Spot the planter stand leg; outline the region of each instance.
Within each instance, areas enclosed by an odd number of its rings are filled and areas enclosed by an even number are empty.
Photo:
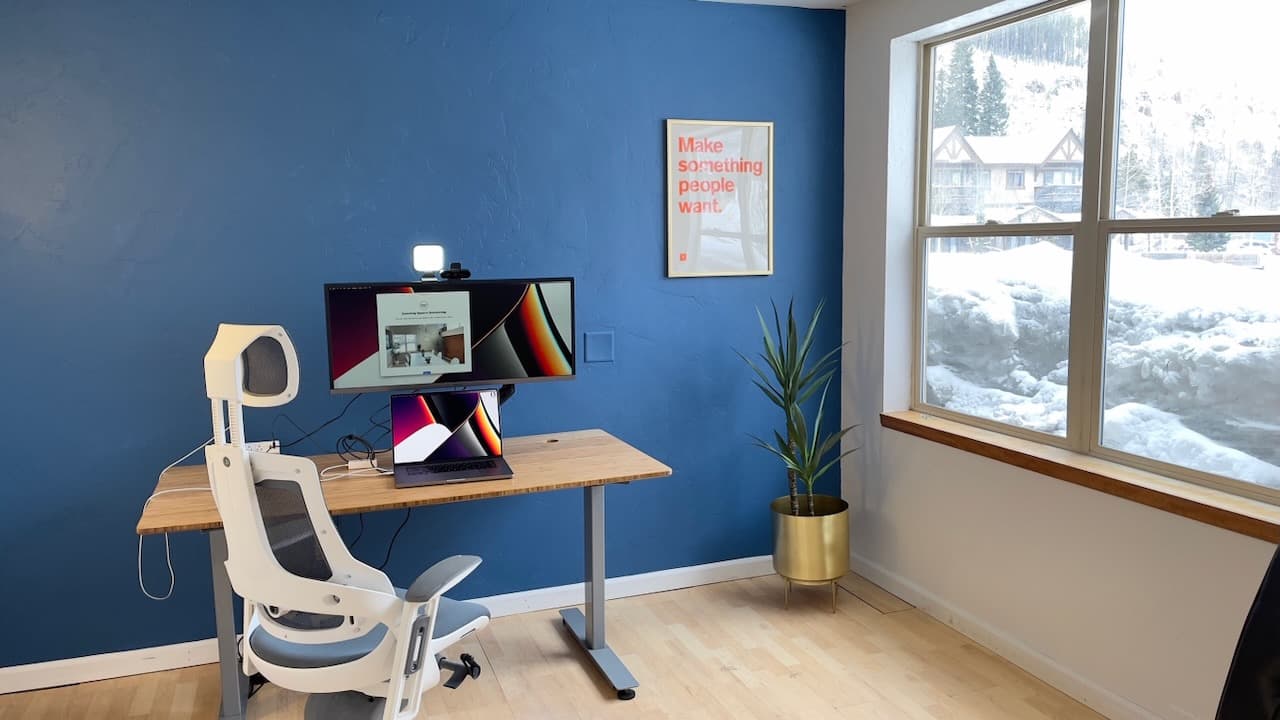
[[[789,596],[791,587],[791,583],[790,579],[784,578],[784,609],[789,609]]]
[[[833,580],[831,583],[831,587],[832,613],[834,614],[837,609],[837,583]]]

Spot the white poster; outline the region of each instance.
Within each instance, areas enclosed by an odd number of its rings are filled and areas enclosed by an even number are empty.
[[[772,122],[667,120],[668,277],[675,277],[773,274],[772,237]]]
[[[379,372],[384,377],[470,372],[472,368],[469,292],[454,292],[377,294],[377,316],[380,335]]]

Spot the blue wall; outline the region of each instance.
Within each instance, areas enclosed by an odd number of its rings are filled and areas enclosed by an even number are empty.
[[[673,0],[499,0],[411,3],[200,3],[10,2],[0,7],[0,321],[6,459],[0,475],[0,616],[21,619],[0,645],[0,666],[212,637],[208,544],[198,533],[173,536],[178,586],[169,602],[150,602],[136,589],[134,524],[161,468],[211,433],[200,362],[219,321],[284,324],[303,358],[301,395],[286,412],[308,429],[336,413],[349,398],[326,392],[321,284],[332,281],[409,279],[409,246],[434,239],[484,277],[575,275],[580,331],[615,329],[617,360],[583,365],[575,381],[522,387],[503,415],[511,435],[601,426],[674,467],[675,477],[610,488],[607,498],[611,576],[769,553],[767,500],[785,491],[782,471],[744,437],[768,429],[775,417],[731,349],[758,346],[754,306],[794,295],[806,313],[822,297],[830,302],[821,344],[837,343],[842,197],[843,13]],[[668,117],[776,120],[776,273],[769,278],[666,279],[663,122]],[[581,580],[581,493],[562,492],[416,510],[388,568],[394,581],[407,582],[431,562],[453,552],[481,553],[486,562],[456,593],[466,598]],[[304,452],[328,452],[338,434],[363,431],[386,396],[366,396]],[[356,554],[377,564],[402,513],[371,515]],[[150,587],[165,587],[162,545],[152,537],[146,553]],[[276,411],[250,411],[250,437],[268,437]],[[298,436],[281,421],[280,436]]]

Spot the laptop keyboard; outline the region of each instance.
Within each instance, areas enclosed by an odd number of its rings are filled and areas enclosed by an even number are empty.
[[[431,466],[413,466],[405,469],[407,473],[413,475],[422,475],[438,473],[448,473],[497,468],[497,463],[493,460],[477,460],[451,463]]]

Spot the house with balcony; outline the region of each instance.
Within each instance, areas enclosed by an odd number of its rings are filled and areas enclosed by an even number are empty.
[[[936,224],[966,224],[993,220],[999,222],[1053,222],[1079,219],[1083,160],[1081,139],[1074,130],[998,136],[967,136],[957,125],[935,129],[932,142],[931,195],[932,215]]]

